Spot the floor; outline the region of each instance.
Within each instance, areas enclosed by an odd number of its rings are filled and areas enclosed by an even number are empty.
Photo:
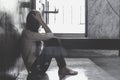
[[[66,76],[65,78],[61,79],[59,78],[58,73],[58,68],[56,64],[56,61],[53,59],[51,64],[47,72],[46,73],[48,74],[41,79],[39,80],[120,80],[120,75],[119,77],[120,71],[120,58],[118,57],[100,57],[98,58],[66,58],[66,60],[68,67],[76,71],[78,71],[78,75],[72,76]],[[18,76],[17,80],[26,80],[27,72],[28,71],[25,70],[21,71],[19,76]]]

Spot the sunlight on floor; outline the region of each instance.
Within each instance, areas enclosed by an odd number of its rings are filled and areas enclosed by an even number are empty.
[[[87,71],[83,69],[79,69],[76,68],[72,70],[79,71],[78,74],[79,75],[71,76],[66,76],[65,80],[88,80],[88,77],[87,77],[85,72]],[[47,73],[49,77],[49,80],[59,80],[58,73],[58,69],[53,69],[47,72]]]
[[[71,58],[73,59],[66,59],[67,65],[67,67],[73,70],[78,71],[78,75],[71,76],[67,76],[63,79],[60,79],[63,80],[118,80],[112,76],[104,70],[94,63],[94,62],[87,58],[81,58],[75,59]],[[49,68],[46,73],[47,73],[45,77],[39,80],[60,80],[59,78],[58,73],[58,67],[55,60],[53,59]],[[26,80],[27,74],[27,73],[28,72],[25,71],[21,72],[18,79],[16,80]]]

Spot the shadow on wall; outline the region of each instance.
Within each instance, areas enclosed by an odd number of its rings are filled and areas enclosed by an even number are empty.
[[[4,76],[2,75],[6,73],[5,72],[12,68],[14,65],[17,59],[19,58],[20,54],[20,35],[15,29],[15,27],[12,21],[12,19],[10,15],[8,13],[4,12],[0,12],[0,78]],[[12,77],[11,78],[11,79],[9,78],[9,80],[13,80]],[[3,80],[8,80],[6,76],[6,79]],[[9,77],[11,76],[7,76]]]
[[[16,77],[10,76],[11,75],[2,74],[4,75],[0,75],[0,80],[16,80]]]

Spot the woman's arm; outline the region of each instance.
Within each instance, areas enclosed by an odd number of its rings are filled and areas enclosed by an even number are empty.
[[[30,40],[35,41],[46,40],[48,40],[55,37],[54,36],[52,33],[41,33],[33,32],[29,30],[24,30],[22,33],[23,36],[24,34],[24,37]]]
[[[46,33],[52,33],[52,31],[50,29],[43,20],[41,16],[40,12],[36,12],[35,15],[33,13],[34,18],[39,21],[39,22],[42,26],[44,29]]]

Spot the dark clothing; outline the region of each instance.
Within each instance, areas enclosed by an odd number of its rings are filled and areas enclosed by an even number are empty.
[[[33,64],[31,68],[31,73],[34,74],[44,74],[48,68],[53,57],[54,58],[55,58],[57,62],[57,64],[60,69],[66,66],[66,64],[63,56],[61,47],[59,41],[60,40],[53,38],[55,39],[51,39],[47,41],[45,41],[45,46],[40,56],[38,56],[38,57]],[[55,48],[57,50],[58,48],[58,51],[55,51]],[[52,53],[51,51],[49,52],[47,51],[52,50]],[[53,43],[54,44],[51,43],[52,41]]]

